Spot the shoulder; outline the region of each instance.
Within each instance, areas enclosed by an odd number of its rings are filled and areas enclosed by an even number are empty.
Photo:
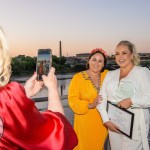
[[[14,94],[21,91],[24,92],[24,87],[20,84],[16,82],[12,82],[8,83],[5,87],[5,89],[10,91],[14,93]]]
[[[108,71],[107,76],[116,76],[118,73],[119,75],[120,69],[115,69],[117,70]]]
[[[145,74],[150,75],[150,71],[147,67],[135,66],[134,69],[136,74],[142,76]]]
[[[105,78],[105,77],[109,71],[108,70],[104,70],[101,74],[101,77],[104,78]]]
[[[105,70],[100,74],[102,74],[106,75],[109,71],[110,70]]]
[[[77,73],[72,77],[78,77],[82,75],[82,72],[79,72]]]
[[[22,85],[17,82],[11,82],[7,84],[7,87],[18,87],[22,88]]]
[[[73,79],[79,79],[83,78],[84,74],[85,76],[85,71],[83,71],[76,73],[73,77]]]
[[[133,68],[137,71],[148,71],[150,70],[146,67],[136,66]]]
[[[16,82],[13,82],[9,83],[4,87],[1,88],[0,91],[1,89],[0,94],[1,98],[2,98],[6,101],[4,102],[8,102],[10,99],[17,100],[21,98],[19,97],[24,97],[25,96],[25,92],[24,87],[20,84]]]
[[[105,76],[102,76],[102,78],[106,81],[104,82],[109,82],[111,80],[116,78],[119,74],[120,70],[118,68],[117,70],[109,71],[108,70]]]

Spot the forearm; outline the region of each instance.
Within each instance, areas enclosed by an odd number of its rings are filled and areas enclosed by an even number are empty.
[[[78,98],[80,97],[76,96],[70,96],[69,94],[68,99],[68,103],[70,107],[75,114],[79,114],[82,115],[87,113],[88,111],[88,106],[89,102],[87,100],[83,100],[82,98],[82,100]]]
[[[48,110],[54,111],[55,112],[59,112],[63,114],[64,114],[64,110],[61,102],[59,94],[57,89],[52,89],[48,91]]]
[[[104,123],[108,121],[109,121],[109,117],[107,112],[106,109],[107,104],[107,100],[103,100],[102,103],[97,105],[97,108],[102,118],[103,122]]]

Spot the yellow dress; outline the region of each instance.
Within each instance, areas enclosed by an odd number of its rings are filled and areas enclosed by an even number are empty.
[[[85,71],[83,71],[74,75],[74,76],[70,83],[68,97],[68,101],[69,105],[73,111],[74,113],[74,128],[78,138],[78,144],[75,148],[74,150],[103,150],[105,139],[106,141],[107,134],[107,130],[103,124],[102,121],[101,117],[97,109],[88,109],[88,104],[93,102],[94,100],[97,96],[97,92],[87,74]],[[108,71],[106,70],[101,74],[101,78],[100,85],[101,85],[105,76]]]

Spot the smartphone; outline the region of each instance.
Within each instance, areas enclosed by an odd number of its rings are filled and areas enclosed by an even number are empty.
[[[50,49],[39,49],[38,52],[37,59],[36,68],[37,76],[37,80],[42,80],[42,75],[46,75],[48,74],[50,69],[52,65],[52,50]]]

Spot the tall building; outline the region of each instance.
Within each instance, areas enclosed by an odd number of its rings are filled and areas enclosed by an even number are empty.
[[[61,59],[62,55],[62,50],[61,41],[59,41],[59,56]]]

